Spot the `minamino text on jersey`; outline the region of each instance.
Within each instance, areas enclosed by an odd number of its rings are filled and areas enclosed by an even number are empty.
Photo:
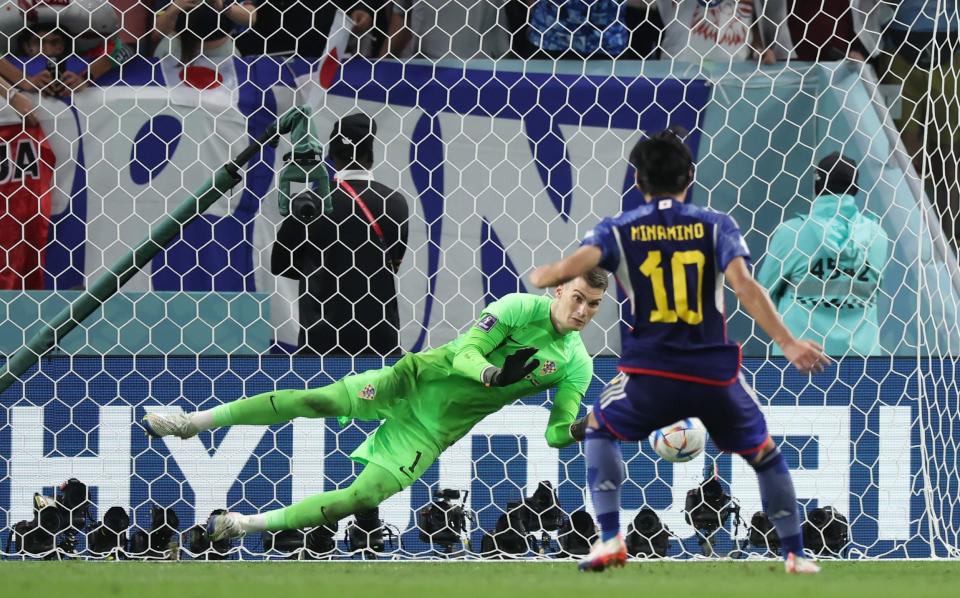
[[[645,225],[631,226],[631,241],[656,241],[660,240],[677,241],[683,241],[703,238],[705,234],[705,228],[703,223],[698,222],[691,224],[666,226],[662,225]]]

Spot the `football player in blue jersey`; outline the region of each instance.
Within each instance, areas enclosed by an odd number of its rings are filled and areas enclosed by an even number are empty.
[[[638,142],[630,155],[638,187],[646,199],[645,205],[600,222],[584,239],[580,248],[561,261],[535,269],[530,278],[535,286],[545,288],[565,283],[598,266],[614,273],[632,306],[632,332],[623,338],[619,373],[604,390],[586,420],[587,479],[602,534],[580,566],[580,570],[598,570],[623,564],[628,556],[619,525],[620,491],[625,472],[617,440],[640,441],[658,428],[688,417],[700,417],[719,449],[740,454],[757,473],[764,509],[775,527],[783,548],[786,570],[791,573],[818,573],[818,565],[804,557],[800,517],[793,483],[786,462],[770,436],[755,395],[740,373],[740,346],[727,338],[723,298],[724,276],[744,308],[783,351],[784,356],[802,373],[820,372],[830,362],[816,342],[794,338],[781,319],[763,287],[755,281],[749,269],[750,251],[731,216],[684,202],[695,172],[692,154],[681,138],[682,131],[666,130]]]

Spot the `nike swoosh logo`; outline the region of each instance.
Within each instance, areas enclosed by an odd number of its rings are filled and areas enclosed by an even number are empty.
[[[269,399],[272,407],[274,411],[278,416],[280,414],[279,413],[275,405],[274,399],[274,395],[270,395]]]

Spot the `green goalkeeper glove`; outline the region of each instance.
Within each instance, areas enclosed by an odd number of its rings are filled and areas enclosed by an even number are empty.
[[[540,362],[536,359],[528,361],[539,349],[533,347],[525,347],[506,357],[502,369],[492,366],[484,370],[482,374],[483,383],[487,386],[501,387],[513,384],[521,380],[539,366]]]
[[[579,442],[584,440],[587,426],[587,422],[588,416],[584,416],[571,424],[569,428],[570,435],[575,441]]]

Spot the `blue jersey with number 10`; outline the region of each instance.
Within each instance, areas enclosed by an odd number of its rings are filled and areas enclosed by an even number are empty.
[[[605,219],[584,239],[583,244],[597,246],[602,252],[601,267],[613,273],[631,302],[632,330],[622,341],[621,372],[663,376],[702,383],[725,385],[735,382],[740,368],[740,347],[727,339],[723,299],[723,272],[735,257],[749,258],[749,251],[737,226],[729,215],[668,199],[658,198],[645,205],[614,218]]]

